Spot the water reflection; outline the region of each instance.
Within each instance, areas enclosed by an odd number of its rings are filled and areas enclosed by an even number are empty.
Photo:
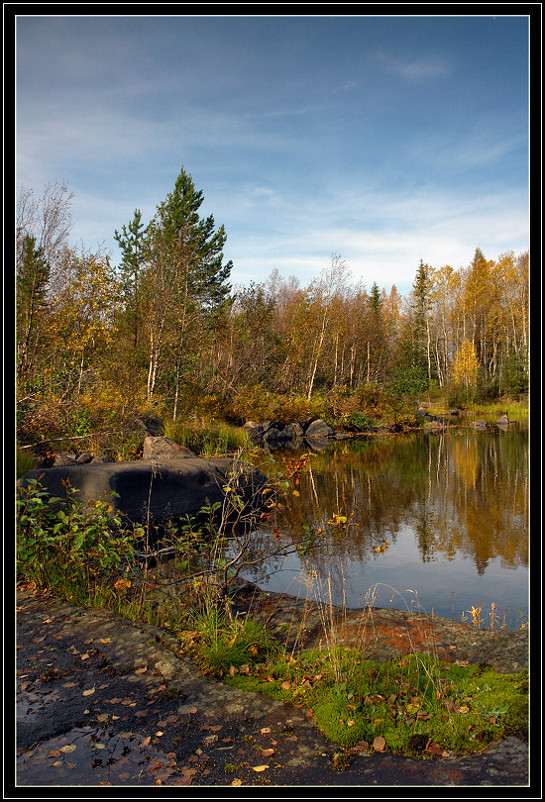
[[[299,569],[318,577],[321,584],[330,578],[338,593],[346,591],[347,581],[359,575],[373,581],[389,566],[389,575],[405,578],[405,588],[413,575],[419,579],[425,593],[441,578],[448,582],[456,575],[457,587],[449,587],[448,594],[481,592],[493,601],[499,578],[506,578],[510,593],[517,573],[513,599],[505,602],[525,605],[528,556],[528,431],[478,433],[452,429],[444,433],[398,437],[383,441],[344,441],[310,458],[310,470],[301,477],[300,496],[291,496],[280,526],[296,541],[309,526],[323,533],[320,551],[284,568],[293,572]],[[271,580],[270,589],[279,590],[278,580]],[[442,615],[451,614],[441,601]],[[475,576],[482,580],[476,587]]]

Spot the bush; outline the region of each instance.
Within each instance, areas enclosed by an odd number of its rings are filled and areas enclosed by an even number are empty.
[[[92,583],[111,583],[123,573],[123,568],[128,566],[136,554],[136,538],[144,536],[144,529],[136,526],[133,531],[124,530],[121,519],[107,502],[93,501],[84,506],[78,498],[75,489],[66,483],[66,497],[62,499],[48,494],[37,480],[30,480],[26,486],[18,489],[17,506],[17,570],[19,578],[34,582],[41,586],[50,586],[68,593],[85,591]]]

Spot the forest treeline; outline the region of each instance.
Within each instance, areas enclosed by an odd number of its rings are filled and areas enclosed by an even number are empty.
[[[18,429],[28,438],[106,429],[136,410],[156,409],[176,420],[195,414],[234,420],[278,414],[305,415],[327,402],[333,412],[367,411],[379,397],[392,405],[439,391],[451,407],[507,395],[518,399],[528,390],[529,254],[508,252],[491,261],[477,248],[470,264],[463,267],[416,265],[412,290],[405,298],[395,289],[352,282],[348,266],[340,255],[333,254],[321,273],[306,286],[274,270],[266,280],[235,288],[230,285],[231,264],[223,255],[227,234],[211,215],[202,216],[203,193],[197,190],[190,175],[182,168],[172,191],[157,207],[153,219],[145,223],[139,210],[114,233],[118,255],[69,245],[72,194],[64,185],[47,185],[40,194],[22,187],[18,190],[16,244],[17,321],[16,329]]]

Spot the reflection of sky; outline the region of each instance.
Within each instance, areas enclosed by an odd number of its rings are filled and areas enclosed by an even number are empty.
[[[528,575],[526,567],[509,568],[503,567],[500,559],[490,559],[484,573],[479,576],[473,559],[459,555],[447,557],[437,553],[433,561],[424,563],[416,545],[416,534],[410,526],[403,526],[398,530],[396,542],[382,554],[376,554],[365,564],[355,561],[334,559],[331,568],[331,592],[333,603],[355,608],[366,606],[368,590],[378,586],[371,602],[375,606],[417,610],[453,618],[460,619],[463,612],[482,604],[482,618],[487,621],[491,603],[495,603],[500,614],[507,611],[513,625],[517,625],[517,609],[528,610]],[[306,558],[307,574],[303,569],[296,554],[285,559],[281,572],[273,574],[263,586],[269,591],[280,592],[316,599],[321,596],[323,601],[329,601],[329,588],[327,576],[311,579],[312,559]]]

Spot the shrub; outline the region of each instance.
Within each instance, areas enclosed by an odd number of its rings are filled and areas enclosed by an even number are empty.
[[[77,497],[76,490],[66,483],[66,498],[51,497],[37,480],[30,480],[26,486],[18,489],[17,506],[17,570],[20,578],[35,582],[41,586],[50,586],[70,593],[85,590],[93,583],[113,582],[131,562],[135,555],[136,547],[135,539],[144,535],[144,529],[137,527],[132,531],[124,530],[122,521],[107,502],[93,501],[84,506]]]

